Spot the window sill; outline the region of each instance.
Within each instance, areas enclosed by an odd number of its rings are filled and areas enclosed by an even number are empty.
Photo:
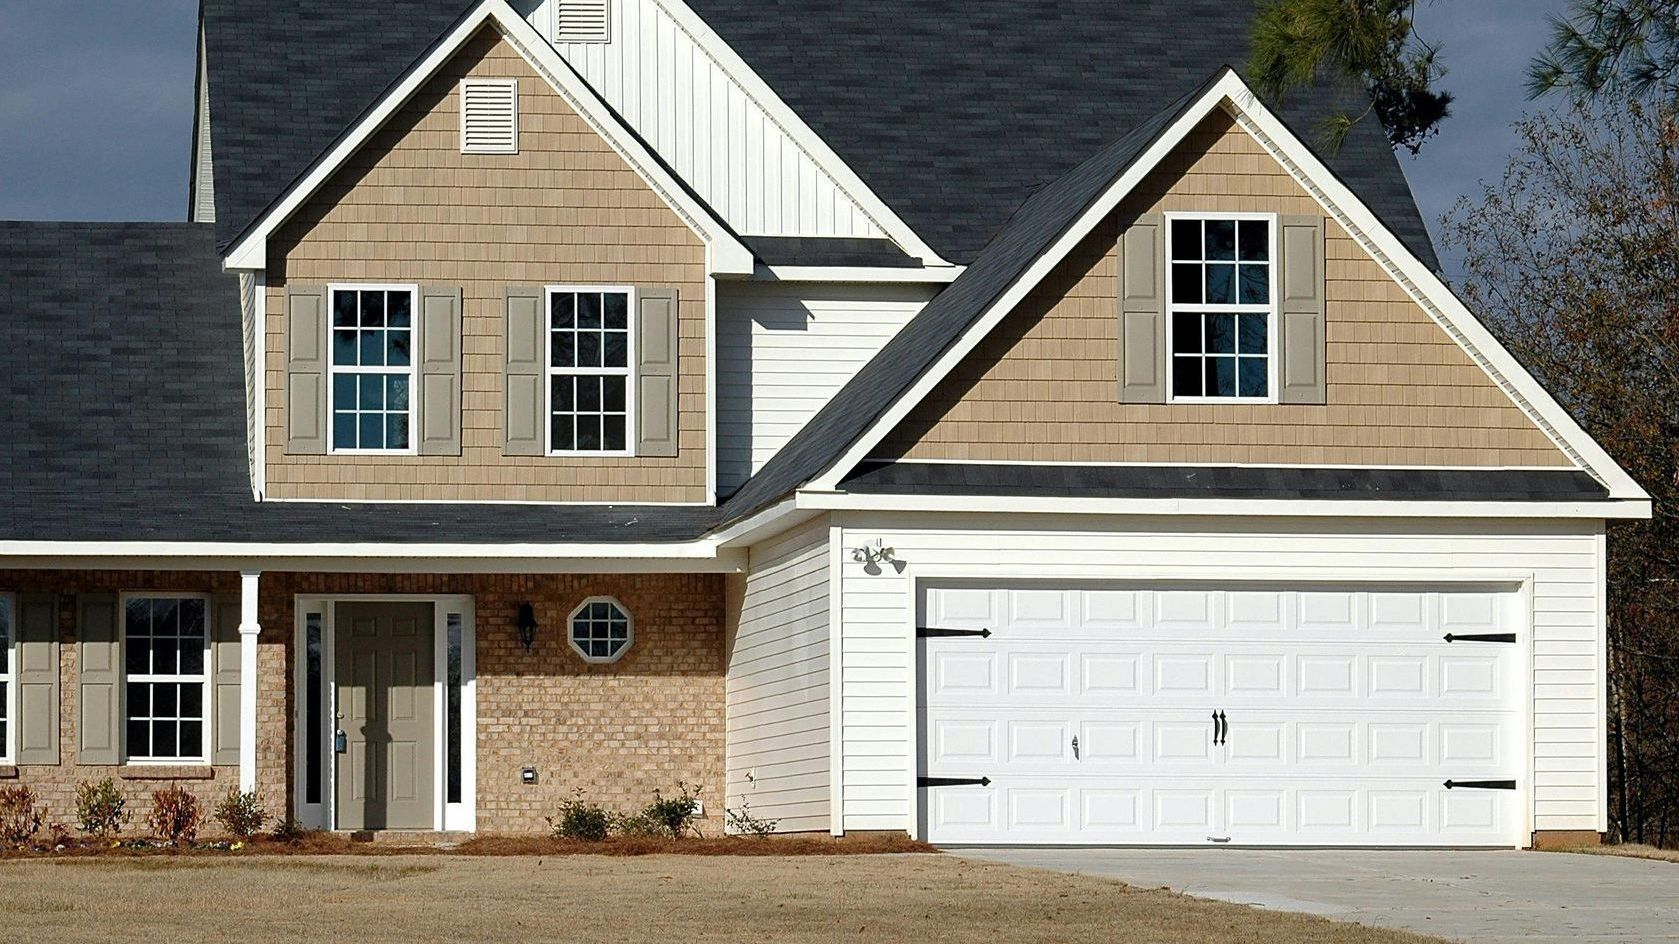
[[[159,765],[157,766],[138,766],[125,768],[120,775],[121,779],[127,781],[201,781],[214,779],[214,767],[207,765]]]

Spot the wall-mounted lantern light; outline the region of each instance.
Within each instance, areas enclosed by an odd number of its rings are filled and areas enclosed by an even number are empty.
[[[517,619],[517,626],[521,643],[527,651],[531,650],[534,644],[538,627],[533,605],[527,602],[520,604]]]

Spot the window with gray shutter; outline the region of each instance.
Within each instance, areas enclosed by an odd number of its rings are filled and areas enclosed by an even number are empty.
[[[637,388],[636,405],[637,455],[653,457],[675,457],[678,453],[679,421],[679,302],[677,289],[668,287],[641,287],[636,290],[636,314]]]
[[[545,366],[546,326],[543,289],[535,286],[510,286],[505,290],[504,363],[504,454],[508,456],[542,456],[545,451]]]
[[[459,456],[462,451],[462,289],[428,286],[421,289],[420,347],[418,420],[420,428],[419,450],[422,455]]]
[[[240,641],[241,601],[237,594],[215,596],[211,602],[213,627],[212,638],[212,709],[211,764],[232,766],[239,764],[239,738],[241,723],[240,686],[241,666]]]
[[[77,601],[78,690],[77,695],[77,762],[86,765],[114,765],[121,762],[121,684],[122,670],[118,624],[118,600],[116,594],[82,594]]]
[[[1319,216],[1284,216],[1279,221],[1280,265],[1279,306],[1280,328],[1279,403],[1321,405],[1327,402],[1326,356],[1325,245],[1324,217]]]
[[[19,595],[14,630],[16,634],[16,673],[18,718],[14,721],[15,758],[18,765],[56,765],[60,763],[60,682],[58,604],[55,595],[35,593]]]
[[[286,359],[285,398],[287,433],[286,450],[288,455],[323,455],[327,452],[328,388],[328,324],[325,286],[294,285],[286,288]]]
[[[1166,399],[1166,301],[1164,283],[1164,220],[1160,214],[1144,214],[1124,228],[1120,236],[1120,316],[1119,401],[1125,403],[1164,403]]]

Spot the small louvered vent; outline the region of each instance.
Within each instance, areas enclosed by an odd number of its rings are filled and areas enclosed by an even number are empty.
[[[511,154],[518,152],[518,85],[516,80],[466,80],[461,83],[461,149],[463,153]]]
[[[554,0],[556,25],[555,32],[555,42],[605,43],[610,41],[609,16],[609,0]]]

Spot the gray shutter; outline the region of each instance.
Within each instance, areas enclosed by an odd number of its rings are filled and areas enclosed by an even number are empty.
[[[1278,372],[1280,379],[1279,402],[1287,404],[1325,404],[1327,400],[1326,365],[1325,245],[1324,222],[1322,216],[1284,216],[1279,220],[1280,324],[1278,348],[1281,360]]]
[[[540,287],[510,286],[505,289],[504,454],[508,456],[543,456],[546,450],[545,424],[544,367],[546,322],[544,315],[544,292]]]
[[[59,765],[60,759],[59,636],[57,598],[50,594],[24,594],[19,599],[16,630],[17,634],[16,673],[18,717],[16,721],[17,741],[16,761],[20,765]]]
[[[1120,239],[1119,401],[1125,403],[1166,403],[1167,383],[1165,265],[1165,221],[1161,214],[1144,214],[1123,229]]]
[[[78,597],[77,633],[79,682],[78,693],[78,763],[86,765],[114,765],[121,762],[121,665],[118,600],[115,594],[85,594]]]
[[[219,595],[212,599],[213,624],[212,661],[212,718],[211,761],[213,765],[235,765],[239,763],[241,644],[239,629],[241,618],[241,603],[239,595]]]
[[[286,293],[286,413],[287,431],[286,452],[291,455],[324,455],[327,451],[328,433],[327,398],[329,343],[329,306],[325,286],[288,286]]]
[[[678,455],[679,309],[677,289],[665,287],[639,287],[637,291],[636,310],[636,455],[651,457],[674,457]]]
[[[461,433],[462,411],[462,291],[458,288],[422,287],[421,292],[419,334],[420,345],[418,411],[420,454],[431,456],[460,456],[462,451]]]

